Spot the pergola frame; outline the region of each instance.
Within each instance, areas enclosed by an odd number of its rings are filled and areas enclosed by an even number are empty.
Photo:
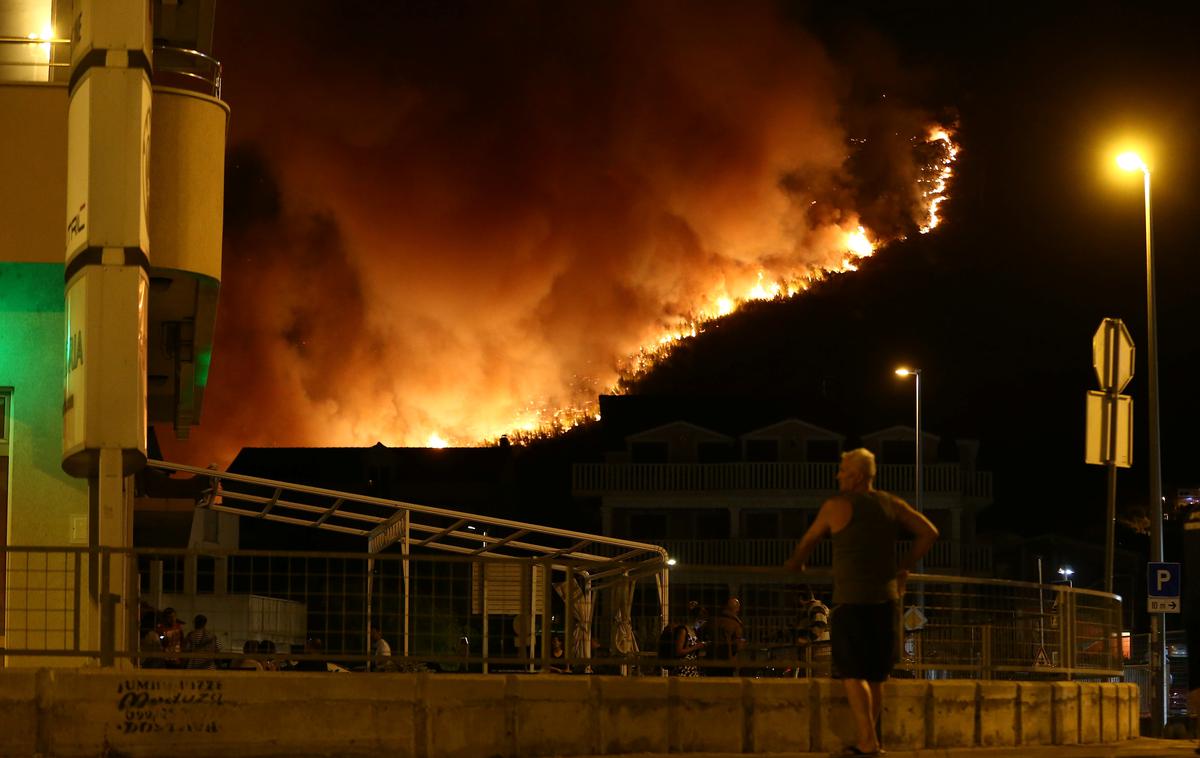
[[[160,461],[150,460],[148,467],[170,474],[179,473],[208,478],[211,482],[196,507],[252,518],[367,537],[368,556],[376,555],[399,543],[403,555],[404,611],[405,622],[404,653],[409,653],[409,559],[414,549],[430,549],[474,557],[517,560],[545,567],[545,596],[549,597],[551,574],[559,571],[568,581],[564,597],[569,604],[574,588],[573,577],[580,577],[593,591],[653,574],[660,589],[660,616],[664,627],[668,623],[668,553],[662,546],[418,504]],[[370,623],[373,557],[368,557],[368,627]],[[549,657],[549,635],[543,634],[543,655]]]

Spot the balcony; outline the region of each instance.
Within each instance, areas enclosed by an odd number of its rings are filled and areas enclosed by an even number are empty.
[[[676,571],[686,570],[690,566],[742,566],[775,567],[780,565],[792,555],[797,539],[735,539],[702,540],[650,540],[667,549],[670,557],[678,561]],[[992,556],[990,547],[944,540],[936,542],[923,561],[923,570],[927,572],[946,572],[961,575],[990,575],[992,570]],[[809,565],[816,568],[832,566],[832,541],[826,540],[819,543],[809,560]],[[912,542],[902,541],[897,543],[897,558],[907,554]]]
[[[635,464],[576,464],[573,468],[573,493],[578,496],[598,496],[615,494],[652,493],[778,491],[820,493],[834,493],[837,488],[836,475],[838,463],[760,463],[736,462],[708,464],[695,463]],[[959,464],[934,464],[923,467],[923,493],[957,495],[991,502],[992,494],[992,477],[990,472],[967,472]],[[878,488],[898,493],[911,493],[914,489],[915,465],[878,465],[876,484]]]

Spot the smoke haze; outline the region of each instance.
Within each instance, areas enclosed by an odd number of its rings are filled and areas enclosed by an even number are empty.
[[[617,380],[639,350],[691,321],[718,313],[722,298],[742,299],[757,283],[787,291],[848,261],[846,239],[861,223],[877,243],[915,232],[927,211],[929,115],[897,100],[855,91],[849,65],[839,65],[799,26],[781,19],[772,3],[637,3],[343,3],[228,3],[218,9],[216,52],[225,65],[225,95],[232,107],[223,280],[214,357],[201,425],[186,444],[162,438],[169,458],[226,465],[241,446],[425,445],[433,433],[454,444],[470,444],[552,420],[555,409],[584,408]]]

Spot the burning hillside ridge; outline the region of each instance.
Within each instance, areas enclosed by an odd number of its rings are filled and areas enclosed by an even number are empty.
[[[865,104],[849,102],[845,77],[811,36],[777,17],[771,4],[615,3],[492,6],[364,4],[354,10],[317,4],[232,4],[216,32],[234,114],[228,175],[225,265],[216,347],[202,425],[186,446],[167,446],[169,456],[198,463],[226,461],[245,445],[475,444],[507,433],[566,428],[594,414],[595,397],[628,375],[647,370],[673,344],[748,301],[793,296],[830,273],[850,270],[882,244],[935,227],[956,152],[950,129],[892,97]],[[363,46],[347,25],[388,31],[389,45]]]

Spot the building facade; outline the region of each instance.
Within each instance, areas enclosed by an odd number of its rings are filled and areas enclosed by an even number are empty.
[[[110,4],[47,0],[16,0],[0,5],[0,114],[0,162],[5,167],[0,184],[0,435],[0,518],[7,547],[85,547],[99,545],[97,503],[89,493],[89,480],[64,473],[64,421],[71,396],[64,396],[64,376],[94,355],[72,338],[79,325],[69,324],[65,300],[67,236],[99,219],[68,211],[68,145],[83,145],[101,160],[109,145],[98,118],[69,129],[70,92],[104,66],[72,65],[72,48],[84,12],[93,26],[105,13],[137,13],[129,3]],[[126,172],[142,182],[149,243],[144,344],[147,421],[172,425],[181,436],[199,419],[211,353],[220,278],[225,140],[230,110],[220,98],[220,64],[211,58],[213,3],[144,3],[139,17],[154,19],[150,117],[140,128],[154,137],[143,141],[142,162]],[[8,649],[62,649],[94,639],[97,598],[72,598],[64,587],[89,586],[82,576],[89,562],[74,562],[70,553],[29,555],[9,551],[0,580],[4,640]],[[133,483],[130,475],[123,484],[125,513],[132,513]],[[109,311],[107,302],[88,306],[97,322]],[[92,197],[105,188],[92,186]]]
[[[682,419],[621,435],[609,435],[602,462],[578,463],[573,468],[573,496],[597,503],[604,534],[661,543],[678,562],[674,574],[686,576],[688,567],[779,566],[787,558],[825,500],[837,491],[836,470],[849,436],[793,417],[742,430],[708,427]],[[977,469],[978,443],[962,439],[949,446],[935,435],[924,433],[923,509],[943,535],[924,564],[929,571],[984,576],[991,573],[991,552],[975,540],[975,516],[992,502],[991,473]],[[914,429],[897,426],[859,435],[859,444],[875,453],[878,465],[876,487],[914,501]],[[609,398],[604,420],[620,415],[620,398]],[[828,548],[821,549],[816,561],[828,561]]]

